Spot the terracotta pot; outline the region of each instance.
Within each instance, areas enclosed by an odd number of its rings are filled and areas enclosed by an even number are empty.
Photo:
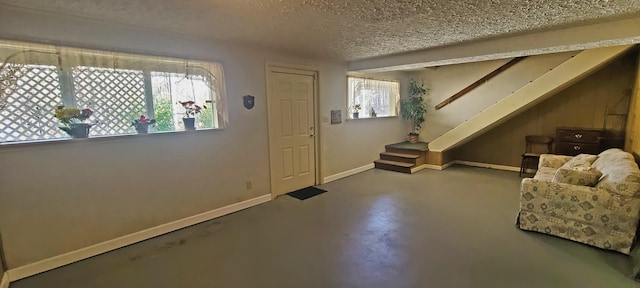
[[[411,143],[417,143],[418,141],[418,136],[420,135],[416,134],[409,134],[407,137],[407,138],[410,144]]]

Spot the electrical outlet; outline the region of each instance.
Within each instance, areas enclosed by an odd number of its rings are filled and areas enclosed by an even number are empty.
[[[247,190],[252,189],[252,181],[246,181],[245,184]]]

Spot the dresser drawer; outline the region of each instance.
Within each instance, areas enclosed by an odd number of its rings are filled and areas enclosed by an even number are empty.
[[[556,142],[567,142],[590,143],[599,143],[600,138],[602,134],[602,132],[598,130],[591,130],[569,129],[557,129],[556,134]]]
[[[556,142],[555,154],[574,156],[580,154],[590,154],[595,155],[599,154],[600,148],[600,144],[592,144],[573,142]]]

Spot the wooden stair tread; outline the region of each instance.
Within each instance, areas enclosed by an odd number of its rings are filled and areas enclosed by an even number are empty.
[[[390,165],[402,167],[409,168],[410,168],[416,165],[412,163],[399,162],[395,161],[384,160],[380,159],[381,160],[375,160],[374,163],[378,163]]]
[[[429,144],[428,142],[424,142],[410,143],[408,141],[397,143],[385,145],[385,148],[397,149],[408,150],[412,150],[418,152],[422,152],[427,151],[429,150],[428,146]]]
[[[401,153],[391,152],[382,152],[379,154],[390,156],[405,158],[415,159],[420,157],[420,155],[410,154]]]

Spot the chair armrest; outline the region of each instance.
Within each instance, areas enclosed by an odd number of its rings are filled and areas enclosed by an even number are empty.
[[[548,154],[541,154],[540,156],[538,168],[539,169],[543,167],[547,167],[556,169],[559,168],[571,159],[574,157],[570,156],[560,155]]]
[[[635,233],[640,215],[640,199],[609,192],[607,189],[538,180],[529,178],[524,178],[521,183],[520,209],[526,211],[567,218],[583,222],[597,222],[605,225],[618,227],[619,230]]]

